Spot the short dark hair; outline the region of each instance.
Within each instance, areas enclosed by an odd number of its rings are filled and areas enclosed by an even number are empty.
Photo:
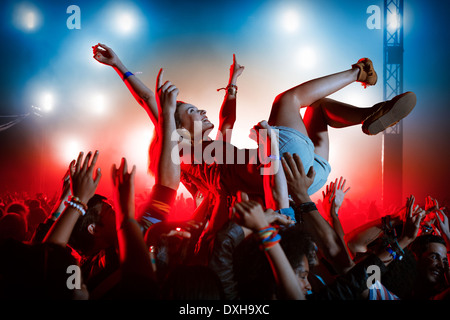
[[[423,253],[427,251],[428,244],[433,243],[439,243],[445,246],[446,246],[446,244],[445,239],[440,236],[432,234],[425,234],[427,235],[422,235],[416,238],[410,246],[410,250],[413,252],[416,257],[416,258],[420,257]]]

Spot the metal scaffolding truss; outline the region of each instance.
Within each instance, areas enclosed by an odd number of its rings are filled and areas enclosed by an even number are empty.
[[[384,100],[390,100],[395,96],[403,93],[403,53],[404,49],[403,44],[403,0],[385,0],[384,9],[384,93]],[[402,120],[396,125],[387,129],[384,133],[385,135],[394,134],[402,134]]]
[[[403,92],[403,0],[384,0],[384,15],[383,42],[384,58],[383,75],[384,85],[383,89],[384,101],[389,100]],[[403,125],[401,120],[400,122],[384,131],[382,144],[382,195],[383,203],[386,208],[393,205],[397,206],[401,205],[403,194]]]

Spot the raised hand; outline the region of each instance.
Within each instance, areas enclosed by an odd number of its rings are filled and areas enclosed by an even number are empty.
[[[72,192],[72,196],[78,198],[77,202],[81,202],[82,204],[86,204],[90,198],[94,195],[101,177],[100,167],[97,169],[95,178],[93,178],[93,172],[99,154],[97,150],[92,158],[92,152],[89,152],[83,162],[83,152],[80,153],[76,161],[74,159],[69,166],[70,181]],[[59,244],[65,247],[68,242],[74,227],[82,212],[83,211],[76,206],[74,206],[71,201],[68,206],[64,210],[59,217],[54,223],[42,242]]]
[[[315,172],[313,166],[310,167],[308,173],[306,173],[303,164],[299,155],[294,153],[293,157],[290,153],[285,153],[281,159],[282,164],[288,186],[289,192],[293,198],[294,201],[299,202],[307,202],[311,201],[308,193],[308,189],[314,181],[315,176]]]
[[[346,179],[343,179],[343,177],[340,177],[339,183],[337,185],[337,178],[334,184],[334,203],[338,211],[338,209],[342,206],[346,193],[350,190],[350,186],[346,189],[345,189]]]
[[[120,61],[118,57],[114,51],[110,48],[104,44],[99,43],[91,48],[93,48],[93,58],[99,62],[106,65],[113,66],[117,66]]]
[[[50,219],[55,220],[56,220],[59,215],[63,210],[65,206],[64,201],[68,199],[71,194],[70,172],[69,168],[64,175],[63,179],[62,180],[62,186],[56,202],[55,203],[51,211]]]
[[[236,56],[237,55],[233,54],[233,62],[231,66],[230,67],[230,83],[236,84],[235,83],[237,79],[243,72],[245,68],[245,67],[237,63]]]
[[[163,75],[163,69],[160,69],[157,78],[157,100],[159,108],[161,108],[162,112],[167,112],[172,114],[175,112],[176,108],[177,97],[179,93],[179,89],[169,81],[167,81],[162,85],[163,79],[162,81]]]
[[[259,158],[260,162],[264,164],[268,164],[270,160],[269,157],[273,157],[275,159],[279,159],[279,154],[278,141],[276,133],[267,122],[268,121],[264,120],[253,126],[248,137],[258,143]]]
[[[426,199],[425,205],[425,209],[427,212],[428,213],[434,212],[438,210],[439,210],[439,208],[438,201],[430,196],[427,196]]]
[[[350,190],[350,186],[345,190],[346,179],[342,179],[344,178],[340,176],[339,183],[337,179],[333,182],[326,186],[326,190],[322,191],[323,199],[323,204],[325,211],[329,214],[335,213],[337,215],[339,210],[343,203],[346,193]]]
[[[237,200],[235,205],[232,211],[231,219],[238,224],[252,230],[258,230],[270,224],[288,226],[294,223],[291,219],[284,215],[280,214],[276,212],[271,209],[264,210],[258,202],[249,200],[248,195],[244,192],[239,191],[237,195]]]
[[[122,157],[121,163],[118,169],[114,163],[112,169],[112,177],[115,194],[116,212],[116,225],[118,228],[121,226],[122,222],[128,219],[135,219],[135,199],[134,182],[136,170],[136,166],[133,165],[133,167],[130,173],[128,171],[128,167],[126,159]]]
[[[62,180],[62,186],[59,197],[59,200],[63,201],[63,200],[67,199],[71,192],[70,177],[70,170],[67,170]]]
[[[425,211],[418,206],[419,205],[414,206],[415,201],[415,197],[412,195],[407,198],[405,219],[403,227],[402,235],[402,239],[410,243],[416,238],[419,231],[422,220],[426,215]]]
[[[98,158],[99,152],[95,151],[93,158],[91,152],[88,153],[83,163],[83,152],[80,152],[78,157],[76,161],[74,159],[71,163],[69,167],[72,195],[79,198],[81,202],[86,203],[88,202],[90,198],[94,195],[98,185],[101,177],[101,172],[99,167],[96,171],[95,179],[93,176],[94,168]],[[91,157],[92,157],[92,161],[90,163]]]
[[[330,182],[330,184],[326,186],[325,191],[322,191],[322,193],[323,199],[322,204],[326,218],[329,223],[331,223],[332,213],[332,208],[334,203],[335,195],[335,184],[334,182]],[[335,211],[336,213],[337,215],[337,211]]]
[[[256,231],[261,229],[265,227],[269,224],[265,218],[265,213],[262,207],[257,201],[249,200],[248,195],[244,192],[238,192],[237,196],[237,200],[232,210],[232,220],[238,224],[251,230]]]
[[[447,249],[449,249],[450,247],[450,229],[449,218],[447,214],[442,210],[438,210],[436,213],[436,217],[439,230],[441,235],[445,240],[447,244]]]

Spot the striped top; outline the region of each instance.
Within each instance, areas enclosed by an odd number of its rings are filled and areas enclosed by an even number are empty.
[[[369,289],[369,300],[400,300],[400,298],[391,292],[385,287],[377,280]]]

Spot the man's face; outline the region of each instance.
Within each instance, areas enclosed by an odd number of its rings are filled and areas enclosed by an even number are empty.
[[[448,266],[448,263],[446,246],[440,243],[429,243],[426,250],[419,259],[419,271],[422,277],[428,282],[432,285],[436,285],[443,282],[445,279],[445,270]]]

